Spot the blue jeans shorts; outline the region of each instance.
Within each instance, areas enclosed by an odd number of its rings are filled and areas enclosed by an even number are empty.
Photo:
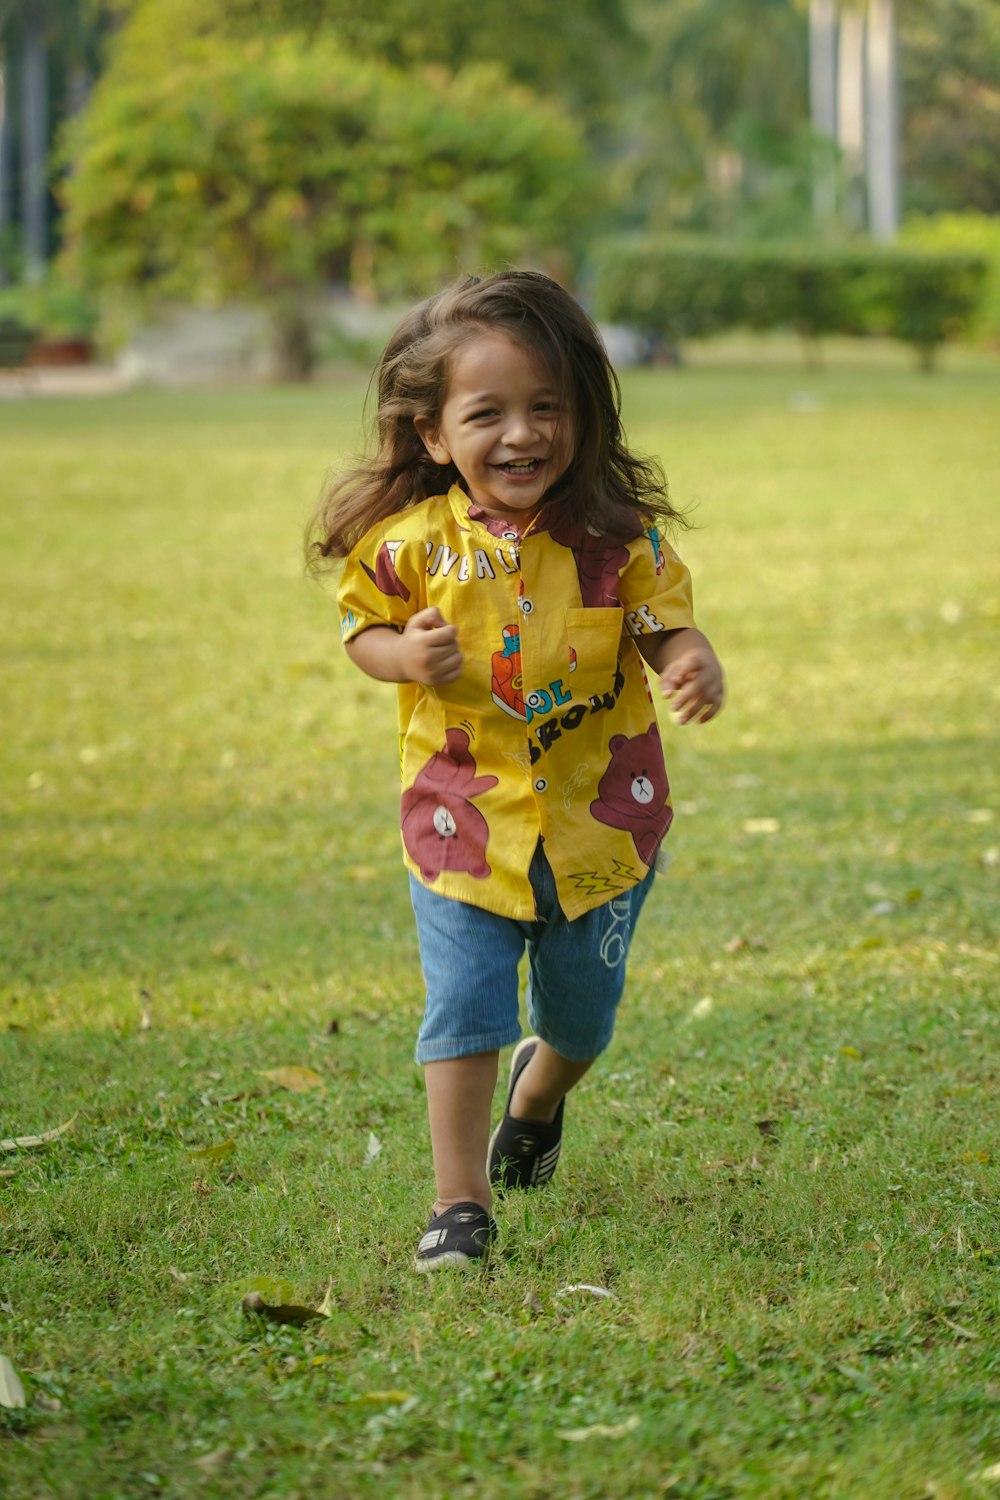
[[[530,1029],[565,1058],[581,1062],[598,1056],[611,1040],[617,1006],[624,987],[626,961],[634,926],[653,880],[652,869],[639,885],[569,922],[559,907],[553,873],[539,844],[529,872],[538,914],[533,921],[514,920],[433,892],[411,876],[411,891],[427,993],[425,1016],[417,1039],[416,1060],[420,1064],[498,1050],[518,1040],[518,965],[526,947],[530,964],[525,1005]]]

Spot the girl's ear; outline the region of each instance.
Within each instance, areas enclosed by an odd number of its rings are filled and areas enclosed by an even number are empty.
[[[432,459],[440,466],[451,464],[451,455],[441,438],[439,430],[433,419],[427,416],[415,416],[413,420],[415,429]]]

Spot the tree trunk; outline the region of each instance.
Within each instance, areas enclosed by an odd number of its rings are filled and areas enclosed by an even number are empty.
[[[47,257],[48,183],[48,121],[49,109],[47,63],[45,43],[45,0],[26,0],[23,18],[22,51],[22,243],[25,281],[38,281],[44,279]]]
[[[0,39],[0,287],[7,282],[6,254],[8,249],[7,240],[12,221],[10,132],[7,123],[5,80],[7,72],[5,50]],[[0,27],[5,19],[5,12],[0,7]]]
[[[830,222],[836,214],[836,181],[834,165],[834,144],[836,133],[836,46],[837,20],[835,0],[809,0],[809,83],[811,120],[814,136],[812,196],[815,221],[821,226]]]
[[[302,382],[308,380],[315,363],[315,354],[312,341],[309,317],[306,311],[296,300],[283,298],[273,309],[275,376],[280,382]]]
[[[840,149],[844,182],[843,215],[849,228],[856,231],[864,226],[864,154],[865,142],[864,119],[864,65],[865,21],[857,0],[841,12],[838,53],[837,104],[837,136]]]
[[[869,0],[866,57],[868,107],[867,162],[869,228],[873,238],[880,241],[890,241],[895,238],[900,219],[899,142],[899,112],[894,0]]]

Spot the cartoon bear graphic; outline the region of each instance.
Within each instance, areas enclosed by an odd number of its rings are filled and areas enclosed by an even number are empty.
[[[658,848],[672,821],[672,810],[667,804],[669,785],[657,726],[654,721],[646,732],[630,738],[620,734],[613,736],[609,743],[611,759],[598,785],[598,798],[590,804],[591,815],[598,821],[631,834],[639,858],[648,866],[652,865]]]
[[[383,595],[388,597],[397,596],[408,602],[410,596],[410,590],[399,577],[395,567],[395,554],[401,543],[382,543],[376,557],[374,570],[362,561],[361,565],[363,570]]]
[[[478,775],[467,732],[451,727],[446,732],[445,748],[433,755],[418,773],[414,783],[402,793],[402,835],[405,848],[420,870],[425,880],[433,881],[444,871],[464,872],[476,878],[487,878],[492,870],[485,857],[489,831],[487,820],[470,800],[495,786],[499,778],[493,775]]]

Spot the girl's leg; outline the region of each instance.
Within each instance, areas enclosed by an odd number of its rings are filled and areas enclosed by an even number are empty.
[[[498,1075],[498,1051],[425,1063],[425,1081],[437,1196],[433,1209],[434,1216],[459,1202],[474,1202],[489,1210],[492,1196],[486,1169],[492,1099]]]
[[[538,1121],[549,1123],[553,1121],[563,1098],[588,1071],[596,1059],[576,1061],[565,1058],[546,1042],[539,1039],[533,1055],[518,1077],[510,1103],[509,1113],[516,1119]]]

